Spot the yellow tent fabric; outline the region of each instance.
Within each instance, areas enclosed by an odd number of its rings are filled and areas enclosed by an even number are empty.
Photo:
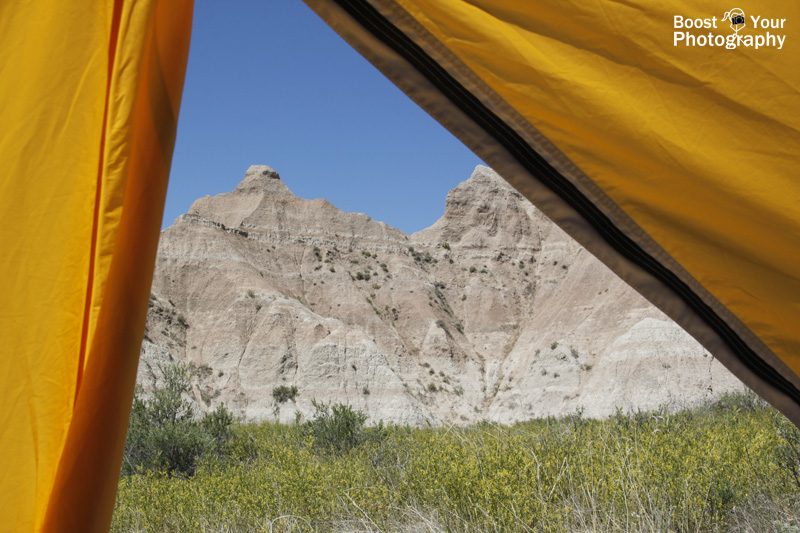
[[[523,2],[507,0],[306,0],[307,4],[400,87],[580,242],[685,328],[747,384],[800,424],[800,182],[797,170],[800,159],[800,23],[800,6],[791,0],[737,3],[744,19],[732,25],[730,5],[674,0],[666,2],[602,1]]]
[[[522,2],[509,0],[306,0],[332,27],[560,225],[683,326],[744,381],[800,425],[800,185],[795,178],[800,151],[800,72],[797,66],[800,6],[789,0],[739,3],[743,20],[731,21],[732,10],[686,0]],[[103,531],[110,523],[151,278],[188,50],[192,0],[10,0],[0,4],[0,156],[5,167],[0,182],[0,233],[5,251],[0,261],[0,336],[3,340],[0,380],[0,500],[5,511],[0,531]]]
[[[0,531],[105,531],[110,526],[148,299],[188,51],[192,9],[191,0],[111,0],[90,2],[75,0],[10,0],[0,4],[0,162],[0,211],[3,252],[0,261],[0,332],[2,359],[0,378],[0,500],[3,510]]]

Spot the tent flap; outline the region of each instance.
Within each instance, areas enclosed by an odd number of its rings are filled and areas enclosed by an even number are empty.
[[[722,15],[688,2],[562,3],[556,6],[493,0],[306,0],[309,5],[341,35],[408,94],[584,246],[693,335],[744,382],[800,424],[800,284],[795,273],[800,271],[800,185],[793,179],[800,152],[800,76],[794,66],[799,32],[786,24],[770,39],[765,28],[753,27],[741,34],[722,21]],[[741,8],[759,18],[795,20],[800,10],[791,2],[774,2],[768,9],[754,2]],[[684,19],[708,19],[710,32],[675,27],[678,14]]]
[[[3,366],[0,389],[0,445],[6,458],[0,478],[0,499],[6,512],[0,527],[1,531],[106,531],[110,525],[144,325],[188,51],[192,11],[191,0],[110,0],[103,2],[45,0],[34,2],[7,2],[0,9],[0,91],[7,103],[0,107],[0,156],[5,168],[0,183],[0,231],[5,252],[0,260],[0,332]]]

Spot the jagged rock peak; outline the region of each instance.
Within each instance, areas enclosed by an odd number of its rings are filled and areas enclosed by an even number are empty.
[[[252,165],[247,170],[244,178],[237,187],[235,191],[244,192],[264,192],[288,194],[293,194],[281,179],[277,171],[270,167],[265,165]]]
[[[459,242],[464,245],[486,247],[490,238],[497,246],[505,246],[511,243],[518,243],[521,236],[531,234],[532,223],[530,217],[534,210],[533,206],[515,189],[498,174],[490,168],[478,164],[469,179],[458,185],[448,193],[445,203],[445,211],[442,217],[432,226],[414,234],[415,239],[431,243],[445,241],[450,243]]]
[[[476,187],[487,188],[493,190],[503,189],[516,191],[511,185],[491,168],[481,165],[477,165],[469,179],[462,183],[456,188],[471,188]]]
[[[281,179],[277,171],[271,167],[266,165],[251,165],[246,172],[245,178],[252,175],[271,178],[272,179]]]

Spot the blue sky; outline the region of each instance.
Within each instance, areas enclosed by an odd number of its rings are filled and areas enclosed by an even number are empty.
[[[365,213],[409,233],[423,229],[442,216],[447,191],[467,178],[481,160],[408,98],[337,35],[299,0],[196,0],[193,33],[163,227],[167,227],[199,197],[233,190],[251,164],[268,164],[277,170],[290,189],[301,198],[325,198],[344,211]]]

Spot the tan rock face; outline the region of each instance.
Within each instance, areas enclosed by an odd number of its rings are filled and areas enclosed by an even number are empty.
[[[250,420],[294,420],[297,411],[307,418],[313,411],[311,399],[348,403],[376,420],[413,424],[467,423],[485,419],[507,423],[539,416],[568,414],[582,407],[586,416],[605,416],[616,410],[690,405],[743,386],[697,343],[561,231],[493,171],[482,166],[448,195],[444,216],[431,227],[410,236],[362,214],[343,213],[326,201],[297,199],[269,166],[252,166],[234,192],[200,199],[162,234],[138,379],[146,388],[160,378],[158,366],[172,360],[188,361],[196,370],[194,394],[201,409],[215,408],[221,401],[236,414]],[[271,391],[281,385],[298,387],[296,399],[278,404]]]

